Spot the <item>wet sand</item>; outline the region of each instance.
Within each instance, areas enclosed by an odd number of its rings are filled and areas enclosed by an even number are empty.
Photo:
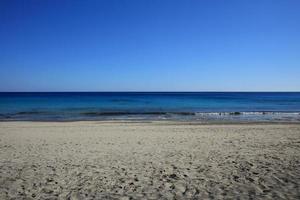
[[[300,199],[300,124],[247,124],[205,125],[168,122],[135,123],[119,122],[0,122],[0,199],[214,199]]]

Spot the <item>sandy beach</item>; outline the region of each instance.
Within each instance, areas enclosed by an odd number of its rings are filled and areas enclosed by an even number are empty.
[[[238,199],[300,199],[300,124],[243,124],[211,125],[189,124],[170,122],[0,122],[0,199]]]

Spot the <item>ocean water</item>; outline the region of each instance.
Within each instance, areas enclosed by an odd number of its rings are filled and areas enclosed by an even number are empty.
[[[46,92],[44,93],[0,93],[0,121],[7,121],[11,120],[50,121],[96,120],[137,119],[166,120],[175,120],[222,121],[227,120],[232,121],[300,121],[300,92],[56,92],[50,93]]]

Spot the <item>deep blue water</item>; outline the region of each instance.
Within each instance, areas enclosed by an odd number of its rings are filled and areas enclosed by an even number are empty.
[[[253,119],[270,120],[299,120],[300,106],[300,92],[295,92],[291,93],[285,92],[147,92],[62,92],[60,93],[0,93],[0,120],[52,120],[56,121],[63,120],[91,120],[114,119],[193,119],[197,120],[216,119],[236,119],[249,120]]]

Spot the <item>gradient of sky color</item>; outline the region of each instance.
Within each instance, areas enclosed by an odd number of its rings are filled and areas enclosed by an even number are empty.
[[[0,91],[300,91],[300,0],[208,0],[103,0],[73,1],[61,0],[0,0]]]

